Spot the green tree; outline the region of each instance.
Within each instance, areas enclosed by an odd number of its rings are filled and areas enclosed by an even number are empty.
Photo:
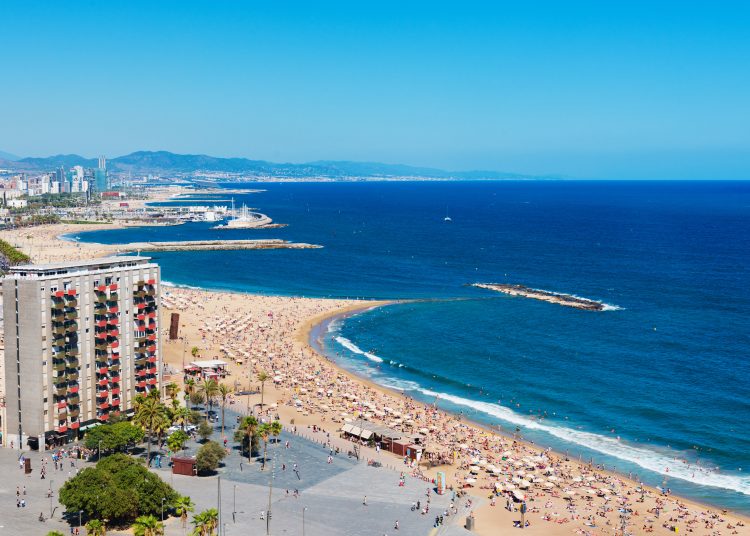
[[[54,530],[47,533],[46,536],[65,536],[62,532]]]
[[[167,445],[170,451],[174,453],[178,453],[184,448],[184,444],[188,441],[189,437],[188,434],[181,430],[176,430],[178,431],[171,433],[167,439]]]
[[[258,452],[259,441],[259,437],[257,432],[259,423],[254,416],[245,416],[240,422],[238,428],[235,433],[235,441],[241,442],[243,452],[248,457],[248,461],[250,461],[251,457]]]
[[[211,508],[200,513],[194,516],[192,523],[196,526],[193,532],[193,536],[213,536],[216,534],[216,530],[218,523],[218,509]]]
[[[115,524],[127,524],[140,515],[158,515],[161,511],[161,498],[165,498],[170,505],[177,499],[178,494],[156,474],[147,469],[140,459],[121,454],[114,454],[98,462],[95,467],[87,467],[64,483],[59,493],[59,499],[68,512],[83,511],[89,519],[106,519]]]
[[[264,405],[264,390],[265,382],[269,380],[270,376],[264,371],[260,371],[257,376],[258,381],[261,383],[261,409],[263,409]]]
[[[136,519],[133,526],[134,536],[162,536],[164,533],[164,524],[160,522],[156,516],[152,515],[148,515],[144,516],[141,516]]]
[[[218,395],[221,401],[221,436],[224,437],[225,427],[225,409],[228,398],[232,391],[231,387],[224,384],[220,384],[218,388]]]
[[[114,424],[105,424],[97,426],[87,431],[84,440],[85,447],[91,449],[98,449],[101,444],[102,451],[118,451],[126,449],[129,445],[138,443],[142,441],[144,437],[144,433],[141,428],[126,421],[122,421]]]
[[[186,401],[190,399],[190,395],[196,390],[196,383],[194,379],[193,378],[189,378],[185,380],[184,385],[184,389],[186,400]]]
[[[199,391],[203,396],[207,403],[206,420],[208,420],[209,416],[209,412],[212,408],[214,399],[219,395],[219,385],[217,381],[212,379],[206,379],[203,383],[199,388]]]
[[[203,473],[215,471],[226,455],[226,451],[217,443],[213,441],[208,441],[199,449],[196,455],[196,467],[199,473]]]
[[[261,470],[265,469],[266,458],[268,441],[270,437],[276,437],[280,434],[282,429],[281,425],[279,421],[274,421],[270,423],[265,423],[261,424],[258,428],[258,432],[263,440],[264,444],[264,451]]]
[[[148,396],[137,403],[133,422],[143,428],[147,435],[147,459],[150,460],[152,434],[156,430],[162,429],[163,425],[167,421],[166,408],[156,397]]]
[[[194,358],[198,356],[200,351],[198,347],[197,346],[193,346],[191,349],[191,354]]]
[[[171,382],[165,386],[165,391],[167,396],[172,400],[176,400],[178,393],[179,395],[180,388],[177,383]]]
[[[198,434],[204,441],[208,439],[213,433],[214,429],[212,425],[205,421],[201,421],[198,427]]]
[[[189,397],[192,407],[203,404],[205,402],[205,398],[204,394],[200,391],[197,390],[192,392]]]
[[[180,517],[182,524],[183,528],[185,528],[189,512],[193,512],[195,505],[189,496],[181,496],[176,499],[174,503],[174,507],[176,515]]]
[[[106,536],[106,528],[103,522],[96,519],[94,519],[85,524],[87,536]]]
[[[172,422],[176,425],[180,426],[184,432],[186,426],[190,421],[190,410],[186,407],[180,405],[173,413],[172,418]]]

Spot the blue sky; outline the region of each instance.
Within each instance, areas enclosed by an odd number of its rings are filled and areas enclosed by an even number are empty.
[[[0,150],[25,156],[64,153],[121,155],[136,150],[163,150],[297,162],[324,159],[365,160],[433,166],[449,169],[487,169],[588,178],[750,178],[750,2],[534,2],[281,1],[213,2],[32,2],[4,0],[0,5]]]

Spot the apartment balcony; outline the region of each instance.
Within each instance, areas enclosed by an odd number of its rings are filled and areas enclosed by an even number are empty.
[[[156,335],[155,333],[153,334],[148,334],[146,338],[147,338],[148,341],[156,341]]]
[[[98,351],[102,352],[106,352],[108,347],[108,345],[106,341],[96,341],[95,345],[95,349]]]
[[[78,358],[74,357],[69,357],[67,360],[67,367],[70,369],[75,369],[79,368],[80,364],[80,362]]]
[[[105,375],[108,373],[109,369],[108,367],[99,367],[101,368],[97,369],[97,373],[101,375]]]
[[[157,358],[156,356],[149,356],[147,359],[148,363],[152,363],[152,364],[156,362]]]
[[[73,322],[67,323],[65,327],[66,327],[66,332],[69,333],[74,332],[78,330],[78,323],[74,321]]]
[[[134,306],[140,311],[144,310],[146,308],[146,304],[144,303],[138,303]]]
[[[137,298],[141,299],[145,297],[146,293],[145,289],[141,288],[137,289],[139,290],[134,291],[133,295],[136,299]]]
[[[80,398],[78,394],[76,393],[72,393],[68,395],[68,399],[69,409],[72,409],[71,406],[77,406],[80,402]]]
[[[137,370],[135,374],[136,374],[137,377],[142,378],[146,376],[147,374],[147,370],[145,369],[139,369],[141,370]]]
[[[115,387],[111,389],[111,392],[112,396],[119,396],[120,392],[120,388],[119,387]]]
[[[157,378],[151,378],[147,380],[147,383],[153,386],[154,385],[156,385],[158,381]]]
[[[112,329],[107,332],[108,337],[113,338],[117,338],[119,335],[119,330],[117,329]]]
[[[53,306],[50,317],[53,322],[63,322],[65,318],[65,314],[62,308],[56,310]]]
[[[137,382],[136,385],[137,388],[144,389],[146,386],[146,381],[144,380]]]
[[[56,405],[58,409],[65,409],[67,406],[67,400],[57,401]]]
[[[118,290],[118,285],[115,283],[109,285],[109,289],[110,291],[114,291]]]
[[[101,293],[96,293],[95,299],[95,303],[104,305],[107,300],[107,296],[105,294]]]
[[[110,378],[110,382],[113,384],[119,384],[121,379],[119,375],[119,373],[117,376],[113,376]]]
[[[155,367],[151,367],[153,368],[148,369],[149,374],[155,375],[157,372],[157,368]]]
[[[110,294],[107,300],[108,303],[115,303],[119,300],[119,296],[117,292],[110,292]]]
[[[80,423],[79,421],[78,421],[71,422],[70,427],[70,428],[74,430],[79,429],[80,425]]]
[[[71,310],[73,311],[67,311],[65,314],[65,320],[74,320],[78,319],[79,316],[77,311],[75,310]]]
[[[95,290],[98,292],[105,292],[107,288],[107,286],[102,284],[103,285],[98,285]]]
[[[111,401],[111,406],[114,407],[119,407],[120,405],[120,399],[118,398],[113,398]]]
[[[67,425],[59,425],[56,427],[56,431],[59,433],[66,433],[68,429]]]
[[[147,346],[146,350],[149,352],[155,352],[156,350],[156,345],[154,344],[150,344],[152,345]]]
[[[99,302],[98,302],[94,304],[94,311],[95,315],[104,315],[107,313],[107,309],[106,304]],[[98,296],[97,299],[98,301]]]
[[[63,291],[57,291],[53,294],[54,298],[63,298],[63,297],[65,294],[65,292]]]
[[[96,383],[100,386],[107,386],[109,382],[107,377],[99,379]]]
[[[111,344],[111,348],[114,349],[115,349],[119,348],[120,345],[119,340],[114,340]]]
[[[66,327],[62,324],[58,324],[60,325],[53,325],[52,330],[53,334],[58,335],[64,335],[66,331]]]
[[[152,286],[155,285],[156,281],[155,279],[149,279],[148,281],[147,279],[147,284]]]
[[[95,322],[95,326],[98,328],[106,328],[107,324],[107,320],[103,319]]]
[[[77,396],[79,390],[79,386],[74,384],[75,385],[69,385],[69,399],[71,395],[75,395]]]
[[[69,308],[76,308],[78,305],[78,300],[74,298],[70,298],[72,299],[67,299],[65,302],[65,306]]]
[[[97,414],[97,419],[101,421],[107,421],[109,418],[109,414],[107,413]]]
[[[67,371],[67,379],[70,381],[78,381],[79,377],[79,374],[77,370],[73,369]]]
[[[110,326],[116,326],[119,324],[119,320],[115,315],[107,320],[107,324]]]
[[[76,357],[80,354],[79,350],[77,346],[73,346],[66,348],[66,355],[70,357]]]
[[[116,313],[119,311],[119,307],[116,305],[110,305],[107,312],[115,314]]]
[[[66,368],[66,363],[63,361],[53,361],[52,367],[54,371],[60,372],[65,370]]]
[[[66,296],[72,297],[76,296],[77,292],[75,289],[68,289],[66,293],[68,295]]]

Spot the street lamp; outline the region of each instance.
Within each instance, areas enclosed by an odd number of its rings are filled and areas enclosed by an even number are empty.
[[[100,461],[101,457],[101,440],[99,440],[98,443],[98,457],[97,461]]]
[[[233,485],[233,510],[232,515],[233,519],[233,523],[236,523],[236,493],[237,485]]]
[[[307,507],[303,507],[302,516],[302,536],[305,536],[305,512],[306,512],[308,508]]]
[[[81,518],[83,512],[81,509],[79,512],[79,529],[82,525]]]
[[[166,500],[166,498],[162,498],[161,501],[161,521],[163,524],[164,520],[164,503]]]
[[[49,490],[50,506],[50,518],[52,518],[53,514],[53,503],[52,496],[53,494],[52,489],[54,482],[54,480],[50,480]]]

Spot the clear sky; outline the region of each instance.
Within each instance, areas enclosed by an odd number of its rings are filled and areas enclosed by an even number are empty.
[[[449,169],[485,169],[590,178],[750,178],[750,1],[592,2],[518,0],[513,2],[305,1],[274,0],[234,2],[44,1],[0,1],[0,150],[24,156],[69,153],[115,156],[137,150],[162,150],[296,162],[324,159],[365,160],[433,166]]]

